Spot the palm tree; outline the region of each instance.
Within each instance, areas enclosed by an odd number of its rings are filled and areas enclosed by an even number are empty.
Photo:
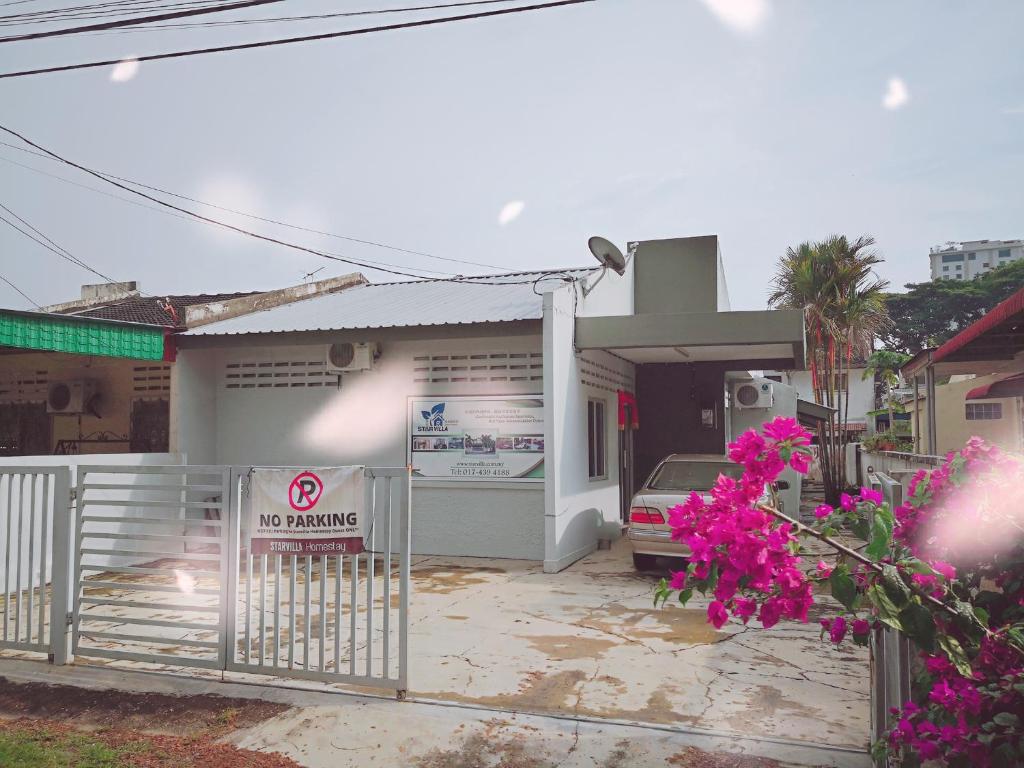
[[[865,356],[878,332],[888,323],[883,294],[889,283],[875,276],[873,268],[884,260],[873,250],[874,238],[862,236],[851,241],[844,235],[834,235],[820,242],[805,242],[788,250],[779,261],[768,302],[770,307],[801,309],[805,312],[807,353],[815,401],[835,410],[819,430],[819,448],[827,501],[835,503],[846,484],[843,454],[847,440],[849,373],[855,356]]]
[[[863,374],[864,378],[877,377],[885,388],[885,397],[889,418],[889,430],[894,436],[896,433],[894,415],[894,389],[900,384],[900,368],[910,359],[910,355],[897,351],[885,349],[879,349],[872,352],[867,361],[867,367]]]

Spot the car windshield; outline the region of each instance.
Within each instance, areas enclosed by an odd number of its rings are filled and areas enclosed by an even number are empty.
[[[647,486],[653,490],[680,491],[707,491],[712,487],[720,474],[739,479],[744,467],[730,462],[671,461],[662,464]]]

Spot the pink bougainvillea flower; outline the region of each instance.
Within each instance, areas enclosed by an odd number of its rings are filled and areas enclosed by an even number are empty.
[[[680,570],[682,571],[671,572],[671,577],[669,583],[670,588],[677,591],[684,589],[687,576],[686,570]]]
[[[716,629],[720,629],[725,624],[728,619],[729,615],[727,610],[722,602],[716,600],[709,605],[707,610],[708,620],[714,625]]]
[[[829,578],[834,569],[834,566],[830,566],[823,561],[824,560],[819,560],[817,564],[817,570],[819,578]]]
[[[811,437],[799,424],[795,418],[789,417],[777,417],[771,421],[765,424],[763,430],[765,436],[777,442],[785,442],[792,446],[798,446],[809,445]]]
[[[883,497],[882,492],[867,488],[861,488],[859,497],[862,501],[871,503],[880,506],[883,502]]]
[[[790,464],[791,468],[799,473],[804,474],[808,472],[810,465],[810,456],[802,451],[795,451],[790,458]]]
[[[840,499],[841,508],[845,511],[849,512],[855,510],[855,499],[846,493],[842,493]]]
[[[827,517],[833,513],[833,508],[827,504],[823,504],[815,507],[814,513],[816,518],[821,519]]]
[[[746,624],[749,619],[756,611],[757,605],[755,600],[747,598],[736,598],[733,607],[733,614],[739,618]]]
[[[841,643],[845,636],[847,631],[847,623],[845,617],[839,616],[833,620],[829,631],[831,642],[837,645]]]
[[[857,619],[852,622],[851,632],[855,638],[863,638],[869,635],[870,631],[870,623],[864,619]]]
[[[932,569],[944,577],[945,579],[951,581],[956,579],[956,568],[948,563],[938,560],[930,562]]]

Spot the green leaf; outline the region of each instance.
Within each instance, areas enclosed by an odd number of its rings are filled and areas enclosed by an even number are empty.
[[[945,634],[939,634],[937,638],[938,644],[943,650],[962,676],[970,678],[973,673],[968,659],[960,643],[952,636]]]
[[[1016,727],[1020,722],[1020,718],[1015,714],[1008,712],[1000,712],[993,717],[993,721],[998,725],[1009,728]]]
[[[680,604],[685,606],[692,596],[693,592],[693,588],[691,587],[683,590],[679,593],[678,598]]]
[[[936,628],[932,612],[919,602],[913,601],[900,612],[900,618],[907,635],[913,640],[925,651],[929,653],[934,652]]]
[[[869,600],[875,607],[878,611],[878,616],[879,620],[891,627],[899,631],[903,630],[902,624],[899,614],[899,609],[892,601],[881,585],[876,584],[869,587],[866,594]]]
[[[865,518],[860,518],[851,524],[851,532],[860,539],[867,542],[871,535],[870,526],[869,522]]]
[[[846,566],[840,566],[833,571],[829,578],[832,594],[847,610],[854,610],[857,601],[858,595],[855,583],[853,579],[849,574]]]
[[[892,565],[884,565],[882,568],[882,575],[881,580],[883,588],[893,604],[901,609],[910,601],[911,595],[910,589],[903,580],[896,568]]]
[[[866,555],[876,562],[886,556],[890,549],[893,530],[893,524],[890,516],[884,513],[884,508],[877,508],[873,516],[873,523],[871,527],[870,545],[865,550]]]

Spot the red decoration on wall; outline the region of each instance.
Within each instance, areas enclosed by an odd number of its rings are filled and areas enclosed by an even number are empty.
[[[630,428],[635,429],[639,429],[639,416],[637,400],[634,394],[619,389],[618,394],[618,426],[619,430],[624,430],[626,426],[626,410],[627,406],[630,408],[631,418]]]

